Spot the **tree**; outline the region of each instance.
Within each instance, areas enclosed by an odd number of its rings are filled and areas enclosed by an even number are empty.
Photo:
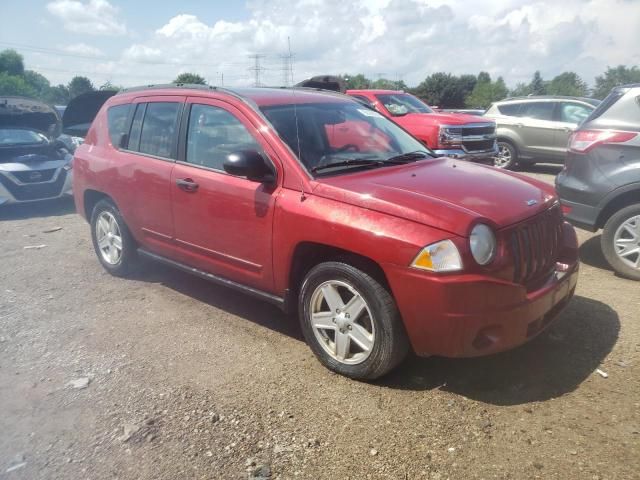
[[[56,86],[50,87],[44,99],[46,102],[55,105],[67,105],[70,99],[69,89],[64,85],[60,84]]]
[[[207,83],[204,77],[194,73],[185,73],[180,73],[172,83],[179,84],[195,84],[206,85]]]
[[[25,70],[23,77],[26,83],[34,89],[35,93],[38,98],[45,99],[50,89],[50,83],[47,78],[40,74],[34,71],[30,70]]]
[[[16,51],[12,49],[7,49],[0,52],[0,72],[3,72],[13,76],[20,76],[24,74],[24,66],[23,57]]]
[[[609,66],[603,75],[595,77],[595,86],[593,90],[593,97],[601,99],[605,98],[610,92],[612,88],[621,85],[640,82],[640,70],[637,66],[629,67],[622,65],[613,68]]]
[[[91,81],[87,77],[79,76],[74,76],[71,80],[67,86],[69,94],[69,99],[72,99],[81,94],[88,92],[94,91],[95,89]]]
[[[516,86],[509,92],[510,96],[514,97],[518,97],[527,96],[532,93],[531,92],[530,85],[522,82],[520,82],[516,84]]]
[[[352,75],[344,74],[339,76],[345,83],[346,89],[365,89],[370,88],[371,82],[365,75],[360,73],[361,74]]]
[[[108,80],[98,88],[101,90],[120,91],[124,89],[124,87],[123,86],[115,85],[110,81]]]
[[[469,75],[464,75],[460,77],[455,76],[448,73],[438,72],[429,76],[412,91],[429,104],[443,108],[462,108],[465,102],[465,98],[472,89],[476,82],[475,76]]]
[[[508,90],[502,77],[499,77],[494,83],[491,79],[490,75],[486,72],[480,72],[478,79],[472,92],[467,97],[465,101],[467,107],[472,108],[486,108],[493,102],[505,98],[508,94]]]
[[[533,95],[542,95],[546,94],[546,86],[544,80],[543,80],[539,71],[535,71],[534,75],[530,84],[530,93]]]
[[[5,72],[0,72],[0,95],[5,96],[13,95],[17,96],[36,97],[36,91],[25,80],[22,76],[14,75],[10,75]]]
[[[588,96],[588,85],[574,72],[563,72],[552,79],[548,84],[546,90],[548,94],[552,95],[583,96]]]
[[[390,90],[397,89],[396,82],[390,80],[385,78],[379,78],[372,83],[371,87],[377,89],[385,89]]]

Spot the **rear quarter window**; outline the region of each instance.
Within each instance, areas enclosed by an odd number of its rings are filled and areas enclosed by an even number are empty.
[[[129,104],[123,104],[110,107],[107,112],[109,133],[112,145],[117,148],[120,146],[122,137],[127,132],[128,122],[127,122],[131,105]]]
[[[498,110],[501,115],[510,116],[518,116],[518,114],[520,110],[521,104],[517,103],[513,104],[497,105]]]

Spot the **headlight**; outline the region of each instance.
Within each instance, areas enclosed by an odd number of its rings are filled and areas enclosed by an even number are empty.
[[[476,262],[481,265],[487,265],[495,258],[497,244],[495,236],[491,228],[484,224],[477,224],[472,230],[470,236],[470,250]]]
[[[462,269],[462,263],[460,255],[456,246],[451,240],[444,240],[430,245],[422,249],[412,262],[411,266],[417,268],[437,272],[457,271]]]

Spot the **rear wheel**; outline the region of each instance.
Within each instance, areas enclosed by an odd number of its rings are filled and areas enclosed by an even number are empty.
[[[620,275],[626,278],[636,280],[640,280],[640,204],[636,204],[624,208],[613,215],[605,224],[601,238],[601,242],[603,253],[611,267]]]
[[[375,379],[390,371],[404,359],[409,349],[408,342],[395,301],[387,289],[371,275],[350,265],[339,262],[326,262],[316,266],[305,277],[299,296],[299,315],[304,336],[311,349],[323,365],[336,372],[355,379]]]
[[[497,168],[506,169],[513,169],[516,167],[518,159],[518,154],[517,150],[514,145],[507,141],[499,140],[497,143],[498,152],[494,159],[493,165]]]
[[[91,228],[93,245],[99,260],[103,267],[110,273],[116,276],[124,276],[129,272],[136,259],[136,245],[117,207],[111,200],[103,199],[96,204],[91,215]]]

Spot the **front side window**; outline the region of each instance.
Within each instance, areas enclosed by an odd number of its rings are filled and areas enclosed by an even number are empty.
[[[227,156],[231,153],[244,150],[261,150],[260,146],[241,121],[232,114],[221,108],[208,105],[193,104],[190,111],[187,137],[186,160],[189,163],[223,171],[223,164]]]
[[[553,114],[555,106],[555,102],[528,102],[523,105],[519,116],[531,118],[541,120],[553,120]]]
[[[563,102],[560,106],[560,121],[563,122],[575,124],[581,124],[589,115],[594,109],[581,104],[569,102]]]
[[[140,136],[139,152],[160,157],[169,158],[173,158],[173,147],[175,142],[178,116],[181,104],[176,102],[151,102],[147,104]]]
[[[388,119],[354,101],[354,102],[315,103],[293,105],[289,104],[261,107],[262,111],[282,139],[310,172],[319,174],[336,174],[356,167],[363,168],[372,168],[410,160],[419,160],[432,157],[427,148],[421,143]]]
[[[117,148],[121,145],[122,136],[126,133],[128,116],[131,104],[125,104],[123,105],[117,105],[109,108],[107,112],[109,133],[112,145]]]
[[[377,99],[381,102],[390,114],[394,116],[400,116],[412,113],[433,113],[433,110],[420,100],[412,95],[404,93],[400,93],[396,94],[380,94],[376,95]]]

